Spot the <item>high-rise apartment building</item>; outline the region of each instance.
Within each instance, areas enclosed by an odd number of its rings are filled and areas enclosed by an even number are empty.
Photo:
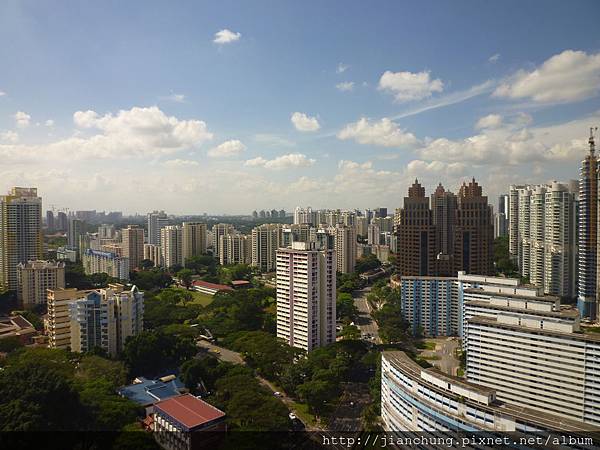
[[[493,233],[492,210],[488,203],[487,196],[483,196],[481,186],[473,179],[468,184],[464,183],[460,188],[457,200],[453,258],[454,264],[454,272],[463,271],[470,274],[490,275],[494,274]]]
[[[122,250],[123,256],[128,258],[131,271],[140,267],[140,263],[144,258],[144,229],[136,225],[129,225],[128,227],[122,230]]]
[[[69,247],[75,249],[80,250],[80,240],[81,236],[85,233],[85,223],[81,220],[73,217],[69,219],[67,237],[67,242]]]
[[[75,288],[63,289],[65,288],[48,289],[47,298],[47,305],[48,309],[46,325],[46,333],[49,339],[48,347],[58,349],[68,349],[71,345],[71,334],[69,310],[69,303],[79,299],[84,298],[87,293],[86,291],[80,291]]]
[[[160,245],[148,244],[144,244],[144,259],[149,260],[153,262],[155,267],[160,267],[164,266],[162,256],[162,250]]]
[[[114,224],[103,224],[98,227],[98,238],[101,239],[112,239],[114,238],[116,233]]]
[[[60,210],[57,214],[55,223],[57,232],[58,231],[67,231],[68,229],[68,218],[65,212],[61,211]]]
[[[331,250],[316,250],[315,243],[294,242],[291,248],[282,248],[277,251],[277,336],[295,347],[310,351],[318,347],[335,342],[336,336],[336,261],[335,252]]]
[[[121,351],[127,337],[136,335],[143,332],[144,295],[135,285],[128,291],[122,284],[110,284],[108,288],[89,292],[82,298],[69,303],[71,352],[86,352],[98,347],[104,350],[110,355],[114,357]]]
[[[598,250],[598,179],[600,175],[598,158],[595,152],[595,144],[594,137],[591,131],[589,141],[589,153],[581,163],[579,186],[579,237],[578,248],[579,252],[578,283],[578,298],[577,302],[582,318],[596,321],[599,317],[597,296],[599,291],[597,286]]]
[[[378,225],[374,223],[368,225],[367,230],[367,241],[369,245],[379,245],[381,242],[381,233],[379,225]]]
[[[168,225],[169,221],[167,216],[164,211],[154,211],[147,214],[147,243],[155,245],[161,245],[161,240],[160,242],[161,235],[160,230],[164,227]]]
[[[501,237],[508,236],[509,224],[510,198],[508,194],[503,194],[499,196],[498,203],[498,210],[494,217],[494,237]]]
[[[19,263],[17,267],[18,291],[17,291],[20,304],[25,308],[31,308],[37,305],[46,305],[47,301],[47,290],[52,289],[65,288],[65,262],[55,262],[36,260],[38,261],[29,261],[26,263]]]
[[[17,268],[18,263],[26,263],[31,260],[41,260],[43,251],[42,228],[42,199],[38,197],[36,188],[29,188],[13,187],[8,194],[0,197],[0,288],[17,291],[18,287]]]
[[[334,230],[335,242],[334,240],[337,264],[337,271],[343,273],[351,273],[355,270],[357,255],[357,242],[355,227],[338,224]]]
[[[49,210],[46,213],[46,227],[48,231],[49,232],[53,232],[55,229],[55,220],[53,211]]]
[[[185,265],[186,260],[192,257],[199,256],[207,253],[207,227],[205,223],[193,222],[183,222],[182,227],[182,256],[184,264]]]
[[[578,250],[577,245],[577,197],[572,183],[568,184],[554,182],[546,185],[511,186],[510,206],[516,213],[510,218],[509,248],[518,253],[516,261],[522,276],[529,279],[532,284],[543,288],[545,293],[573,299],[576,295]]]
[[[282,226],[279,224],[265,224],[254,228],[252,231],[252,266],[256,267],[263,272],[271,272],[276,270],[276,253],[282,242]]]
[[[213,225],[212,230],[212,234],[213,240],[212,244],[213,248],[213,256],[217,258],[221,257],[220,256],[219,251],[220,242],[223,237],[229,234],[235,233],[235,227],[231,224],[220,223]]]
[[[437,271],[436,259],[437,253],[437,234],[429,204],[429,199],[425,195],[425,190],[416,179],[408,191],[408,197],[404,197],[403,208],[397,210],[395,221],[396,233],[398,237],[397,271],[402,276],[436,275]]]
[[[82,258],[82,263],[86,274],[105,273],[111,277],[121,280],[129,280],[130,267],[129,266],[129,259],[113,252],[89,249],[84,251]]]
[[[558,297],[536,298],[492,294],[488,305],[482,305],[481,301],[466,301],[466,308],[472,308],[472,315],[466,318],[466,348],[467,356],[466,373],[469,381],[496,390],[499,399],[514,404],[574,420],[600,425],[600,367],[597,362],[600,351],[600,337],[595,333],[583,332],[579,324],[579,315],[576,310],[560,309]],[[488,316],[478,313],[483,308],[488,310]],[[489,310],[495,307],[492,315]]]
[[[242,264],[251,264],[252,258],[252,240],[251,236],[236,233],[234,234],[229,234],[220,240],[220,249],[219,253],[221,265]]]
[[[162,259],[163,263],[166,268],[169,268],[178,265],[183,265],[182,232],[182,226],[166,226],[161,229],[160,233],[161,237],[160,236]]]
[[[313,211],[311,207],[304,208],[300,207],[296,207],[294,211],[294,224],[310,224],[314,226],[320,224],[317,220],[317,216],[315,211]]]

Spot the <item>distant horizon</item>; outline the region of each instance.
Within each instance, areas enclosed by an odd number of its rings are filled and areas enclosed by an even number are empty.
[[[581,14],[582,10],[600,12],[598,1],[565,2],[509,0],[479,8],[472,1],[383,2],[374,7],[371,3],[309,0],[305,2],[180,2],[176,5],[139,1],[66,4],[58,1],[8,0],[0,4],[0,40],[11,43],[0,48],[3,70],[0,79],[0,190],[15,185],[38,186],[46,205],[68,205],[72,209],[98,209],[127,211],[171,210],[177,212],[203,210],[237,215],[253,203],[288,208],[299,203],[321,208],[361,209],[379,203],[397,209],[415,177],[430,191],[440,181],[452,191],[474,175],[491,200],[507,190],[509,185],[578,178],[579,164],[586,154],[589,128],[600,125],[600,36],[596,14]]]

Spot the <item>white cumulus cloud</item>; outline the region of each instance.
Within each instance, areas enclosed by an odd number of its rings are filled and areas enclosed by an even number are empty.
[[[430,97],[434,92],[442,92],[444,87],[443,82],[439,79],[432,79],[429,71],[424,71],[416,73],[408,72],[397,72],[385,71],[380,79],[378,89],[382,90],[389,91],[394,95],[397,102],[406,102]]]
[[[483,117],[478,120],[475,126],[476,129],[492,129],[500,127],[503,121],[502,115],[497,114],[490,114]]]
[[[531,71],[520,70],[497,87],[493,94],[494,96],[515,99],[530,99],[539,103],[564,103],[577,101],[596,96],[600,91],[600,53],[588,54],[583,51],[566,50],[561,53],[553,56],[547,60],[539,67]]]
[[[284,155],[268,160],[262,157],[259,157],[246,161],[245,165],[251,167],[262,167],[273,170],[281,170],[293,168],[306,167],[312,166],[317,161],[314,159],[309,159],[306,155],[298,153],[292,153]]]
[[[213,42],[217,44],[226,44],[238,41],[241,37],[241,33],[232,31],[228,29],[224,29],[215,33],[214,37]]]
[[[19,112],[15,113],[13,117],[14,117],[16,124],[19,128],[24,128],[29,126],[30,125],[31,117],[30,115],[22,111],[17,111]]]
[[[53,127],[54,125],[54,120],[50,119],[49,119],[45,121],[45,126],[49,127]]]
[[[239,140],[228,140],[213,148],[208,151],[208,156],[214,158],[226,158],[240,155],[242,153],[248,148]]]
[[[311,117],[304,113],[298,112],[294,112],[291,116],[291,121],[297,130],[304,132],[316,131],[320,129],[320,125],[316,117]]]
[[[344,81],[346,82],[341,82],[337,84],[336,83],[336,88],[340,91],[345,92],[352,91],[354,88],[354,82],[350,81]]]
[[[417,138],[412,133],[402,130],[398,125],[388,118],[383,118],[379,121],[372,122],[368,119],[363,117],[355,123],[351,123],[345,126],[337,135],[338,139],[345,140],[352,139],[361,144],[382,146],[385,147],[399,147],[412,145],[418,142]]]
[[[15,132],[10,130],[7,130],[7,131],[0,133],[0,140],[4,142],[12,143],[16,143],[19,139],[19,135]]]

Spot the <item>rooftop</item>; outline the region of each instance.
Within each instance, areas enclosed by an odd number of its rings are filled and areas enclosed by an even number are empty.
[[[201,280],[196,280],[191,284],[195,287],[199,287],[216,290],[232,290],[232,287],[230,286],[220,284],[212,283]]]
[[[464,305],[479,306],[497,310],[512,312],[516,312],[524,314],[529,314],[539,316],[553,317],[567,319],[574,319],[579,317],[579,312],[575,309],[562,309],[559,311],[545,311],[530,309],[519,308],[497,305],[495,305],[485,301],[467,301]]]
[[[488,318],[481,316],[475,316],[466,320],[471,323],[486,325],[492,325],[499,328],[511,330],[531,333],[576,340],[587,342],[600,342],[600,333],[566,332],[562,332],[545,329],[535,328],[509,324],[499,322],[494,318]]]
[[[534,295],[531,296],[490,291],[482,289],[474,288],[463,289],[465,293],[474,293],[483,294],[496,297],[503,297],[510,298],[521,299],[529,301],[548,302],[554,303],[560,301],[559,297],[547,295],[540,296]],[[500,287],[506,287],[504,286],[497,286]]]
[[[192,430],[196,428],[214,421],[221,419],[225,417],[225,413],[204,401],[197,398],[190,394],[187,394],[161,401],[154,405],[154,409],[162,412],[181,424],[188,430]]]
[[[180,391],[184,389],[183,383],[176,377],[168,381],[154,380],[150,380],[143,377],[138,377],[139,382],[123,387],[118,390],[118,394],[128,399],[143,406],[153,404],[156,402],[180,395]]]

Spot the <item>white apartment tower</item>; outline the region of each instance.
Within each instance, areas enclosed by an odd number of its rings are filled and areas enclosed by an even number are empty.
[[[90,351],[96,347],[100,347],[113,357],[121,351],[127,337],[136,335],[143,332],[144,295],[135,285],[129,290],[125,290],[124,286],[119,284],[110,284],[108,288],[89,292],[84,297],[69,303],[70,329],[70,344],[72,352],[85,352]]]
[[[282,244],[282,226],[279,224],[265,224],[254,228],[252,231],[252,266],[258,267],[261,272],[273,272],[276,268],[276,254],[277,250]]]
[[[212,230],[212,237],[213,257],[220,258],[219,250],[220,242],[223,237],[229,234],[235,233],[235,227],[231,224],[227,224],[222,223],[213,225]]]
[[[338,224],[334,230],[335,242],[335,249],[337,257],[337,271],[343,273],[350,273],[354,272],[357,256],[357,241],[355,228]]]
[[[192,257],[206,254],[207,242],[207,228],[205,223],[191,222],[183,222],[182,227],[182,256],[184,264],[186,260]]]
[[[0,197],[0,288],[17,291],[18,287],[17,270],[17,265],[32,260],[41,260],[43,251],[42,230],[42,199],[38,197],[36,188],[13,187],[8,194]]]
[[[37,261],[29,261],[26,263],[19,263],[17,267],[18,289],[18,298],[21,305],[25,308],[31,308],[37,305],[46,305],[47,301],[47,289],[65,288],[65,262]]]
[[[277,336],[287,342],[292,346],[302,349],[308,352],[316,348],[335,342],[336,336],[335,324],[336,320],[336,262],[335,252],[331,250],[316,250],[315,243],[295,242],[291,248],[282,248],[277,251]]]
[[[250,236],[237,233],[235,234],[230,234],[220,240],[220,247],[219,251],[220,263],[222,265],[241,264],[250,264],[252,260],[252,240]]]
[[[155,245],[160,245],[160,239],[161,237],[160,230],[164,227],[168,225],[168,218],[164,211],[155,211],[147,214],[147,243]]]
[[[578,275],[577,270],[578,247],[577,242],[577,195],[573,184],[553,182],[545,185],[513,186],[510,189],[509,250],[513,259],[517,250],[515,262],[518,264],[521,275],[528,278],[532,284],[543,288],[545,293],[570,298],[576,297],[576,293]]]
[[[176,265],[183,265],[182,240],[182,226],[166,226],[161,229],[161,240],[160,238],[161,246],[162,260],[165,267],[169,268]]]

